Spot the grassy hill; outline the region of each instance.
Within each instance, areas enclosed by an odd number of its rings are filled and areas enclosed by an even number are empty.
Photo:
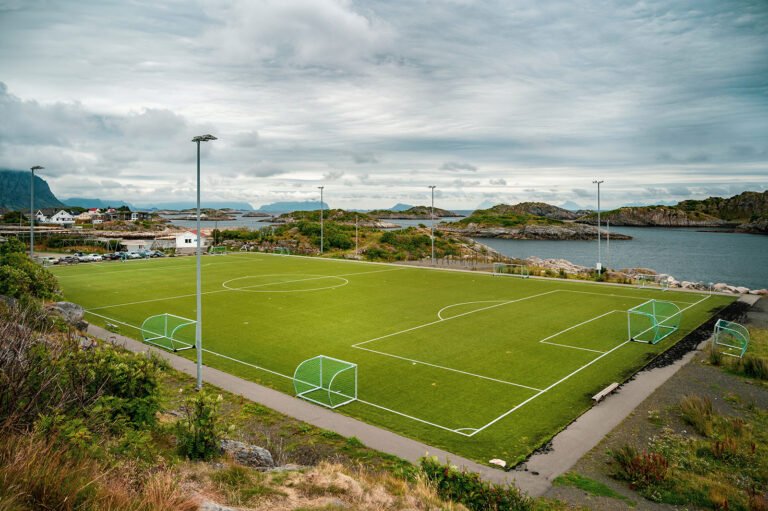
[[[28,210],[30,206],[30,172],[6,169],[0,169],[0,212],[5,211]],[[35,194],[34,203],[35,209],[66,207],[63,203],[57,199],[51,191],[47,182],[36,174],[35,179]]]

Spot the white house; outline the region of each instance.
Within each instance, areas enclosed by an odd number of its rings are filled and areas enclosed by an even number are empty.
[[[62,225],[70,225],[74,224],[75,220],[73,216],[69,212],[62,210],[60,210],[49,219],[49,223],[52,223]]]
[[[184,253],[194,253],[197,245],[197,230],[191,230],[175,235],[175,245],[177,252]],[[200,238],[201,248],[204,248],[208,246],[208,237],[203,233]]]

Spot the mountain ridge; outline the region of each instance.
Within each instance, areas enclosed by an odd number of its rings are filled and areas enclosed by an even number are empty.
[[[24,171],[9,169],[0,169],[0,211],[13,211],[17,210],[28,211],[30,206],[30,171]],[[46,180],[35,174],[34,183],[34,209],[55,208],[64,208],[65,204],[56,197],[51,190]]]

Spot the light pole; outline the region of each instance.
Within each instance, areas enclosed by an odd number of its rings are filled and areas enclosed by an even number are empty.
[[[323,192],[324,186],[317,186],[320,191],[320,227],[321,231],[320,236],[320,253],[323,254],[324,250],[324,236],[323,213]]]
[[[196,319],[195,342],[197,354],[197,391],[202,390],[202,307],[201,284],[201,250],[200,201],[200,143],[218,139],[208,133],[207,135],[197,136],[191,140],[197,144],[197,193],[196,216],[196,227],[197,231],[196,236],[197,240],[196,245]]]
[[[359,256],[359,241],[358,220],[358,216],[356,213],[355,220],[355,245],[356,249],[355,252],[356,256]]]
[[[435,249],[434,244],[435,246],[434,231],[434,190],[436,187],[436,185],[430,185],[429,187],[431,190],[431,261],[432,265],[435,265]]]
[[[598,273],[602,273],[601,252],[601,240],[600,233],[601,219],[600,196],[600,186],[605,180],[594,180],[592,184],[597,184],[597,220],[598,250],[598,261],[596,266]]]
[[[30,258],[33,259],[34,257],[34,190],[34,185],[35,171],[45,169],[41,166],[34,166],[29,170],[31,170],[30,193]]]

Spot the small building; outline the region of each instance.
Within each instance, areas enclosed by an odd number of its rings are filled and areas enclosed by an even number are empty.
[[[135,222],[138,221],[145,221],[150,219],[151,217],[151,213],[142,211],[134,211],[136,212],[131,212],[130,220]]]
[[[152,249],[153,241],[155,240],[145,240],[127,239],[123,239],[120,244],[127,252],[134,252],[150,250]]]
[[[180,233],[175,236],[176,244],[176,252],[182,254],[195,252],[197,244],[197,230],[191,230]],[[208,245],[208,237],[203,233],[201,233],[200,240],[201,248],[206,248]]]
[[[56,213],[49,219],[49,223],[52,223],[60,225],[74,225],[75,221],[74,217],[68,212],[64,210],[61,210]]]

